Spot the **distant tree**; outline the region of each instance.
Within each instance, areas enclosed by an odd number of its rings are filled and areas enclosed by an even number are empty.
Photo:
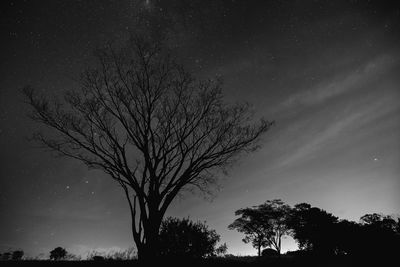
[[[245,234],[245,238],[241,240],[245,243],[251,243],[255,249],[256,248],[258,252],[258,256],[261,256],[261,249],[269,244],[268,238],[270,234],[270,227],[265,220],[261,212],[256,206],[252,208],[248,208],[240,209],[235,212],[235,215],[240,217],[236,219],[233,223],[228,226],[228,229],[232,230],[235,229],[240,232]]]
[[[6,252],[2,254],[1,255],[1,260],[6,261],[11,259],[12,255],[12,253],[10,252]]]
[[[12,254],[11,259],[14,260],[21,260],[24,254],[25,253],[21,250],[15,250],[17,251],[13,251]]]
[[[240,215],[241,217],[235,220],[232,224],[227,227],[230,229],[235,229],[245,234],[245,238],[243,240],[245,243],[252,242],[253,246],[258,250],[258,255],[261,256],[261,247],[270,247],[276,250],[279,255],[281,251],[281,237],[288,234],[290,230],[287,225],[287,221],[290,215],[290,206],[283,203],[283,201],[279,199],[275,199],[273,200],[269,200],[259,206],[255,206],[252,208],[241,209],[235,212],[235,215]]]
[[[132,233],[138,252],[139,259],[152,259],[158,255],[158,233],[164,214],[175,197],[184,190],[196,188],[208,193],[211,185],[215,183],[220,172],[224,172],[245,152],[253,152],[259,145],[260,138],[274,123],[265,120],[255,121],[250,106],[246,104],[229,104],[224,102],[221,88],[223,84],[218,80],[196,81],[193,75],[176,62],[161,42],[142,36],[133,36],[128,47],[120,50],[109,47],[97,52],[98,64],[83,73],[79,90],[70,90],[64,96],[64,101],[50,100],[38,93],[30,87],[23,89],[28,103],[32,108],[32,119],[51,129],[51,134],[37,133],[33,137],[46,147],[62,155],[79,160],[90,168],[101,169],[117,182],[123,189],[129,205],[132,219]]]
[[[364,248],[364,253],[368,252],[372,253],[373,252],[381,255],[390,254],[394,254],[398,253],[398,249],[400,246],[399,218],[396,219],[391,216],[374,213],[372,214],[366,214],[360,218],[361,233],[358,239],[360,240],[360,246]],[[364,245],[369,243],[369,246]]]
[[[222,253],[225,248],[226,251],[226,243],[221,247],[216,246],[221,237],[215,232],[217,231],[209,229],[205,223],[198,222],[194,222],[186,218],[182,219],[169,217],[162,221],[159,238],[160,238],[160,253],[162,257],[185,258],[201,258],[214,255],[218,253]]]
[[[56,248],[51,251],[50,252],[50,259],[53,260],[59,260],[63,259],[67,256],[67,252],[64,248],[60,247],[58,247]]]
[[[276,250],[280,255],[281,251],[281,242],[282,236],[289,234],[290,230],[288,226],[288,220],[290,216],[291,211],[291,207],[283,202],[282,200],[278,199],[269,200],[262,204],[258,206],[263,216],[263,221],[268,225],[269,229],[269,234],[267,238],[268,240],[268,246]]]
[[[288,221],[288,225],[292,230],[291,234],[298,243],[301,250],[302,249],[320,254],[332,254],[336,253],[336,239],[335,235],[336,231],[336,223],[338,222],[338,218],[327,212],[316,207],[311,207],[311,205],[306,203],[302,203],[294,206],[294,208]]]
[[[377,213],[373,213],[371,214],[367,214],[360,217],[360,223],[368,225],[371,225],[376,224],[381,222],[383,218],[383,215]]]
[[[399,224],[400,220],[398,217],[397,221],[392,217],[388,215],[385,215],[374,213],[372,214],[367,214],[361,217],[360,219],[360,223],[364,225],[367,225],[372,227],[376,227],[381,229],[385,229],[389,231],[395,232],[399,232]]]
[[[221,244],[219,247],[218,246],[215,250],[215,256],[225,256],[227,252],[228,248],[226,243]]]

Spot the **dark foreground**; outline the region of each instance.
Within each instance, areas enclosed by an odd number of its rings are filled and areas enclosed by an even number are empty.
[[[128,260],[124,261],[112,260],[90,261],[61,261],[39,260],[7,261],[0,262],[0,265],[5,266],[151,266],[187,266],[191,267],[198,266],[244,266],[253,267],[264,266],[273,267],[277,266],[282,267],[288,267],[307,266],[311,267],[322,266],[342,267],[353,266],[388,266],[392,261],[387,257],[375,257],[371,258],[371,255],[365,255],[364,259],[347,257],[345,256],[337,257],[284,257],[268,258],[246,257],[222,258],[217,258],[197,260],[184,260],[180,259],[176,260],[165,260],[148,264],[139,262],[136,260]]]

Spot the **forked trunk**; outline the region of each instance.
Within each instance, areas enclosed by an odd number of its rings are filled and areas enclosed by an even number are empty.
[[[138,253],[138,260],[145,262],[156,262],[160,255],[159,251],[160,247],[159,236],[159,230],[161,223],[161,218],[154,218],[153,216],[153,220],[146,222],[148,223],[144,228],[144,244],[137,245]]]

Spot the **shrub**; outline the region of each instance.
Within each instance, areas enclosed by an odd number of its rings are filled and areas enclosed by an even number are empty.
[[[266,257],[275,257],[280,255],[275,249],[267,248],[265,249],[263,249],[261,253],[261,256]]]
[[[24,254],[25,253],[21,250],[17,250],[13,252],[11,258],[13,260],[21,260]]]
[[[160,254],[162,257],[177,258],[203,258],[207,256],[213,256],[219,253],[226,251],[226,244],[219,248],[216,247],[217,243],[220,239],[220,237],[215,230],[208,229],[208,227],[205,223],[197,222],[195,223],[187,218],[181,219],[169,217],[162,222],[159,238],[160,238]]]
[[[63,259],[67,256],[67,252],[64,248],[60,247],[58,247],[56,248],[50,252],[50,259],[53,260],[59,260]]]

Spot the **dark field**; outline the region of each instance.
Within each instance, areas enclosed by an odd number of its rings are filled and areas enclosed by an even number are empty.
[[[198,260],[194,261],[178,260],[165,260],[149,264],[141,263],[136,260],[131,260],[121,261],[115,260],[93,261],[60,261],[38,260],[12,261],[0,262],[1,265],[8,266],[151,266],[219,266],[258,266],[256,267],[267,266],[273,267],[277,266],[281,267],[308,266],[357,266],[389,266],[395,263],[394,259],[389,259],[389,257],[379,257],[360,259],[342,256],[344,257],[315,258],[311,257],[292,257],[270,258],[245,257],[225,258],[218,258]]]

